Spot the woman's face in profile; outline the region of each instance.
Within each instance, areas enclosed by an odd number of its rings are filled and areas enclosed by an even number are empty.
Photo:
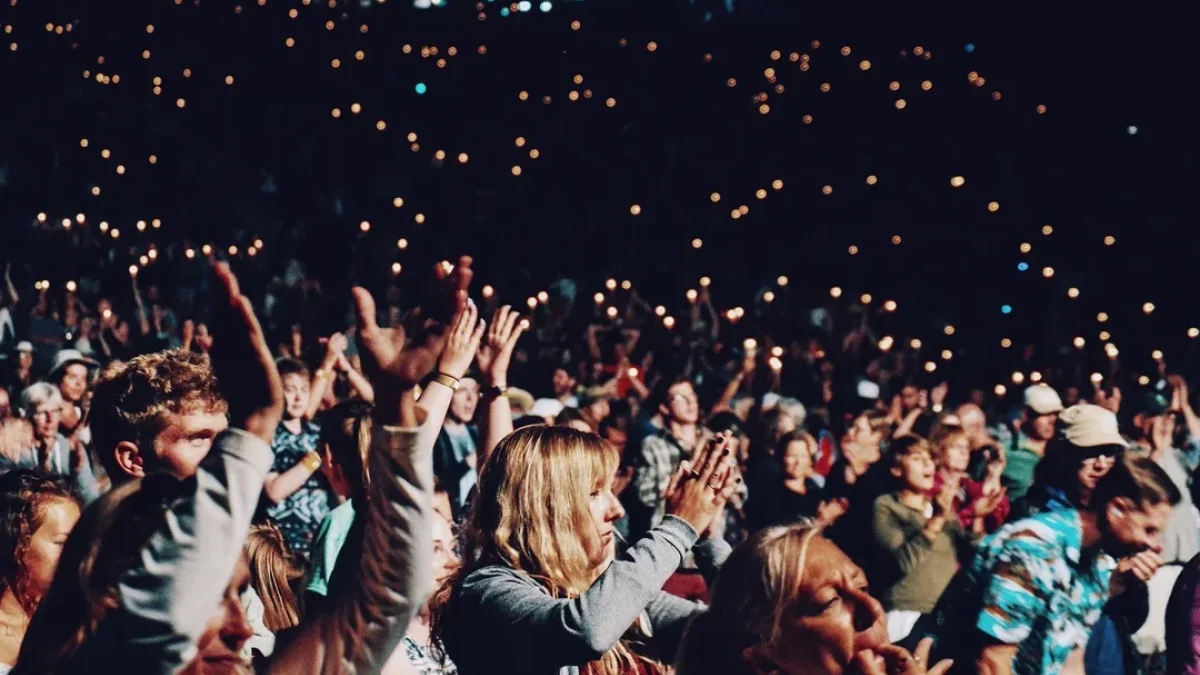
[[[828,540],[817,536],[809,545],[803,584],[797,597],[786,609],[781,621],[781,634],[774,644],[752,648],[761,652],[750,659],[754,670],[759,673],[782,673],[786,675],[841,675],[856,654],[865,649],[874,650],[888,643],[883,607],[869,593],[865,574],[844,553]]]

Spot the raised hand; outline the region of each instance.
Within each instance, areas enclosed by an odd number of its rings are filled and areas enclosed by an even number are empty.
[[[520,319],[520,315],[507,304],[494,313],[492,323],[485,339],[478,350],[476,362],[490,386],[503,386],[507,384],[507,373],[517,341],[528,325]]]
[[[713,443],[700,444],[692,462],[682,464],[672,477],[665,493],[666,513],[681,518],[690,524],[697,533],[707,532],[713,518],[718,516],[733,493],[739,479],[735,475],[735,458],[729,446],[729,436],[726,432]]]
[[[817,521],[822,526],[828,526],[833,524],[849,510],[849,501],[845,498],[836,498],[831,500],[821,502],[818,507],[817,512]]]
[[[467,291],[472,275],[471,258],[463,256],[456,267],[441,263],[434,268],[437,285],[434,300],[423,308],[422,316],[427,317],[422,332],[409,343],[403,326],[382,328],[377,324],[376,305],[371,293],[360,287],[352,289],[358,316],[358,337],[362,344],[361,357],[364,373],[375,388],[377,413],[385,423],[397,422],[402,397],[432,371],[445,345],[447,337],[446,325],[466,307]]]
[[[1007,488],[1001,488],[981,496],[974,501],[973,508],[976,517],[984,517],[989,516],[995,512],[1002,502],[1007,493]]]
[[[1182,409],[1190,406],[1188,386],[1185,379],[1180,374],[1170,374],[1167,379],[1173,390],[1174,397],[1177,399],[1177,405],[1172,407],[1176,409]]]
[[[933,504],[935,513],[946,516],[951,516],[954,512],[953,504],[956,491],[955,486],[948,484],[944,484],[939,492],[936,496]]]
[[[348,340],[344,334],[337,332],[330,336],[326,344],[327,352],[336,355],[340,355],[344,354],[349,345]]]
[[[438,370],[447,375],[460,379],[466,374],[477,352],[487,324],[478,320],[478,310],[474,302],[468,301],[467,306],[458,315],[448,331],[446,346],[439,359]]]
[[[268,443],[273,441],[275,430],[282,416],[284,401],[281,382],[275,362],[249,300],[241,293],[238,281],[226,263],[218,263],[213,267],[218,283],[214,286],[212,335],[210,350],[213,368],[221,393],[229,404],[230,425],[248,431]]]
[[[322,365],[322,369],[327,370],[331,370],[337,366],[339,361],[344,355],[345,350],[348,348],[348,339],[341,332],[336,332],[329,337],[319,340],[325,345],[325,353]]]

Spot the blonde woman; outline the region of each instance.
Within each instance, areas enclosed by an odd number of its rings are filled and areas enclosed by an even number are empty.
[[[820,529],[804,523],[759,530],[733,552],[722,569],[712,595],[712,606],[688,628],[675,675],[922,675],[943,675],[952,665],[948,660],[926,670],[930,641],[925,639],[914,654],[888,643],[883,608],[869,593],[865,574],[836,545],[821,535]]]
[[[443,585],[444,596],[435,609],[435,631],[462,675],[522,673],[528,675],[624,675],[664,673],[688,620],[702,611],[703,606],[665,594],[661,588],[693,548],[700,567],[714,569],[729,551],[720,537],[704,537],[739,481],[726,435],[700,451],[672,477],[664,520],[618,556],[614,523],[625,514],[612,489],[619,458],[618,451],[597,436],[562,427],[533,426],[518,430],[502,440],[482,468],[475,507],[466,525],[462,567]]]
[[[269,518],[252,524],[245,547],[245,553],[250,575],[250,585],[242,597],[248,620],[254,631],[254,637],[243,647],[243,656],[252,657],[256,651],[260,657],[270,657],[273,652],[275,634],[296,626],[300,620],[299,603],[294,588],[304,574],[304,566],[290,550],[278,525]]]

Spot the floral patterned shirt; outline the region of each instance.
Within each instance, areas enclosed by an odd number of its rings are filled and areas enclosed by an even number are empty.
[[[457,668],[448,657],[443,661],[430,647],[420,644],[410,637],[405,635],[400,647],[404,652],[410,665],[418,675],[457,675]]]
[[[1107,554],[1082,551],[1082,525],[1077,509],[1047,511],[1006,525],[984,541],[970,565],[963,570],[943,596],[937,615],[940,648],[950,651],[959,649],[975,651],[968,654],[940,653],[938,658],[951,657],[962,663],[973,663],[979,649],[988,642],[1019,646],[1012,665],[1014,675],[1058,675],[1071,652],[1084,645],[1110,594],[1110,582],[1115,563]]]
[[[277,522],[291,550],[298,555],[308,558],[317,529],[336,503],[335,498],[324,474],[318,471],[311,475],[299,489],[278,503],[268,507],[268,515]],[[275,456],[271,472],[282,473],[294,467],[309,453],[316,450],[320,428],[311,423],[305,423],[299,434],[292,433],[282,423],[278,426],[272,445]]]

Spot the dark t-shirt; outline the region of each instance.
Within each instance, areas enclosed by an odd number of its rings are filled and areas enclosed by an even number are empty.
[[[811,518],[817,516],[817,510],[824,497],[823,491],[815,481],[808,479],[806,483],[806,494],[800,494],[788,489],[782,480],[763,486],[758,494],[751,493],[747,507],[748,524],[753,531],[772,526],[793,523],[804,518]]]
[[[824,489],[825,499],[843,498],[849,500],[849,510],[830,528],[829,536],[852,560],[870,574],[870,550],[869,545],[874,503],[877,498],[892,491],[897,481],[890,473],[889,460],[885,455],[852,483],[847,482],[845,476],[848,461],[844,458],[838,460],[831,470]]]

